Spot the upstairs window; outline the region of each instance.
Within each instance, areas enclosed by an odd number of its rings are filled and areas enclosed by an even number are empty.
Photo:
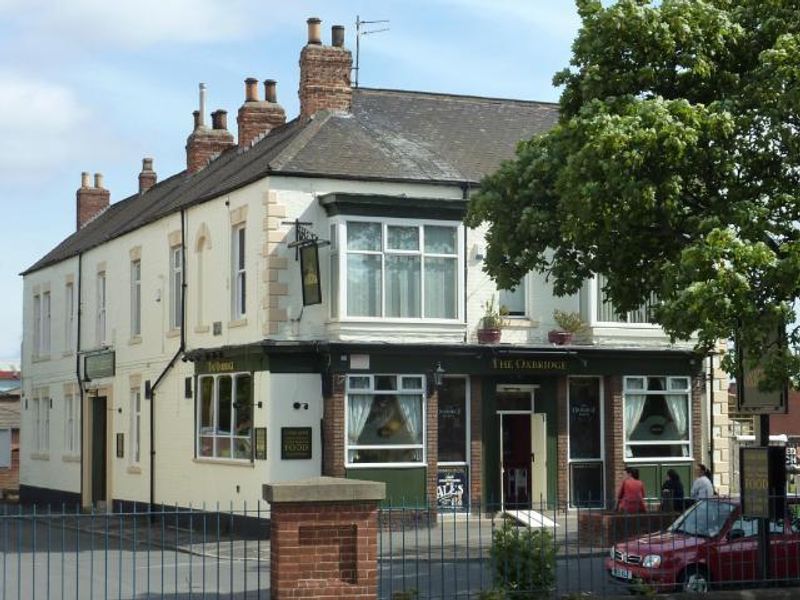
[[[42,295],[42,328],[41,335],[42,345],[40,351],[40,355],[46,356],[50,354],[51,346],[51,297],[50,292],[44,292]]]
[[[183,307],[183,299],[182,295],[183,281],[183,254],[181,246],[175,246],[170,249],[170,329],[179,329],[182,323]]]
[[[64,350],[69,351],[73,350],[74,339],[73,341],[75,306],[75,291],[74,284],[70,282],[65,285],[65,293],[64,312],[65,310]]]
[[[344,306],[347,317],[407,319],[455,320],[460,318],[459,300],[462,285],[461,268],[463,261],[461,228],[456,224],[364,221],[351,220],[342,224],[339,237],[345,246],[332,256],[335,261],[332,279],[339,287],[335,311]]]
[[[616,308],[603,289],[606,284],[606,276],[598,274],[595,279],[596,285],[596,300],[595,313],[597,322],[640,324],[649,324],[653,323],[651,315],[653,307],[657,302],[657,298],[653,295],[649,300],[636,310],[624,313],[618,312]]]
[[[135,260],[131,262],[131,273],[130,277],[131,293],[131,320],[130,324],[131,332],[131,337],[136,337],[141,335],[141,319],[142,315],[141,306],[141,260]]]
[[[41,356],[42,336],[42,309],[41,294],[35,294],[33,298],[33,356]]]
[[[525,280],[523,279],[514,290],[499,290],[499,305],[506,308],[508,316],[513,317],[523,317],[527,315],[526,306]]]
[[[232,261],[233,319],[243,319],[246,314],[246,292],[245,233],[245,225],[234,226],[232,238]]]
[[[75,455],[78,451],[78,443],[79,435],[76,416],[78,403],[75,394],[71,392],[65,394],[64,399],[64,452],[68,455]]]
[[[106,338],[106,303],[107,299],[106,278],[106,273],[102,271],[97,274],[96,287],[97,308],[96,325],[96,342],[98,346],[104,345]]]

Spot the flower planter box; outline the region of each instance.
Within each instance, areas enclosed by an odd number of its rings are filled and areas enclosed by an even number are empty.
[[[572,341],[573,337],[573,333],[564,331],[556,330],[552,330],[548,332],[548,342],[558,345],[564,345],[568,344]]]
[[[502,330],[499,328],[491,328],[487,329],[478,329],[477,334],[478,342],[482,344],[495,344],[500,342],[502,334]]]

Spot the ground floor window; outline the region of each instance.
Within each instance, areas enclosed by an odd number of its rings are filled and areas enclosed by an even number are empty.
[[[347,465],[372,465],[383,464],[395,466],[420,464],[425,462],[424,440],[425,436],[425,378],[421,375],[351,375],[347,377],[346,400],[346,419]]]
[[[248,373],[200,376],[198,379],[197,410],[197,455],[201,457],[252,460],[252,375]]]
[[[568,417],[570,505],[574,507],[601,507],[604,503],[603,425],[601,382],[598,377],[570,377],[568,391]]]
[[[626,459],[641,459],[645,460],[685,458],[690,457],[690,431],[691,427],[690,406],[690,377],[649,376],[624,377],[624,425],[625,455]]]
[[[141,392],[139,387],[133,387],[130,391],[130,464],[139,465],[141,457]]]

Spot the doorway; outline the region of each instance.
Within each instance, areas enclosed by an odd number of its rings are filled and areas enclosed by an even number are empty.
[[[91,495],[92,503],[95,504],[106,501],[107,473],[107,399],[104,395],[92,398],[91,457]]]
[[[501,509],[518,510],[540,509],[547,503],[547,455],[546,414],[535,412],[535,387],[524,389],[498,387],[496,401],[499,424],[500,454],[500,486]]]

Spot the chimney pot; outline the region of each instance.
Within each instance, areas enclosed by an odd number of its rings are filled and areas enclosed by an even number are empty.
[[[222,109],[218,109],[212,113],[212,125],[213,129],[218,130],[227,130],[227,111]]]
[[[206,97],[206,85],[203,83],[199,83],[199,119],[198,123],[200,127],[205,125]]]
[[[340,47],[340,48],[344,46],[345,30],[344,26],[340,25],[334,25],[332,28],[332,45],[335,47]]]
[[[103,175],[100,173],[95,173],[94,178],[94,187],[100,189],[104,189],[103,183]]]
[[[308,31],[308,44],[313,45],[321,45],[321,19],[314,17],[310,17],[312,18],[307,19]]]
[[[156,184],[157,180],[157,175],[153,170],[153,159],[149,157],[144,157],[142,163],[142,170],[138,176],[139,184],[139,193],[144,193]]]
[[[200,126],[201,125],[200,118],[200,111],[197,110],[193,111],[194,126],[194,130],[197,130]]]
[[[90,173],[88,172],[82,172],[81,175],[81,188],[89,188],[90,186]]]
[[[268,79],[264,81],[265,95],[265,101],[272,103],[277,103],[276,86],[276,81],[273,79]]]
[[[259,100],[258,95],[258,80],[252,77],[245,80],[245,98],[247,102],[256,102]]]
[[[143,158],[142,166],[142,170],[145,171],[152,171],[153,163],[153,158],[152,158],[147,157]]]

